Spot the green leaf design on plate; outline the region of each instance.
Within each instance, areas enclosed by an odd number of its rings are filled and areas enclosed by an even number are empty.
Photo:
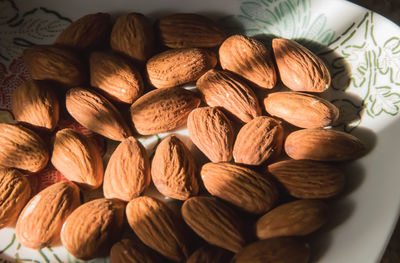
[[[394,116],[398,114],[399,112],[400,98],[400,94],[392,91],[392,88],[389,86],[382,86],[380,87],[374,87],[374,92],[370,94],[366,103],[370,107],[367,107],[367,113],[373,117],[378,116],[384,113]]]

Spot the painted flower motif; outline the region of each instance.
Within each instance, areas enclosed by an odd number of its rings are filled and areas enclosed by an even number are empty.
[[[371,49],[370,49],[369,45],[367,45],[365,41],[362,45],[352,45],[345,48],[342,52],[344,58],[348,63],[352,65],[351,80],[355,87],[361,87],[367,80],[367,72],[370,65],[368,56]]]
[[[382,74],[390,74],[390,80],[396,83],[400,83],[400,39],[396,37],[392,37],[384,43],[383,47],[380,49],[380,53],[377,62],[379,70]]]
[[[366,101],[366,104],[371,104],[367,108],[367,113],[371,116],[375,117],[380,115],[384,113],[394,116],[399,113],[400,99],[400,94],[393,91],[390,86],[380,86],[378,87],[374,87],[371,92]]]

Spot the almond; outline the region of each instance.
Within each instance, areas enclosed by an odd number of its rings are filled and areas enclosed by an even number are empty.
[[[104,52],[95,52],[90,55],[90,78],[91,86],[96,87],[105,92],[105,93],[109,98],[118,102],[129,103],[133,103],[136,99],[142,95],[144,87],[143,81],[139,71],[133,66],[131,62],[124,57]]]
[[[302,199],[312,199],[329,198],[338,195],[343,190],[344,184],[344,175],[337,167],[327,164],[313,161],[303,160],[285,160],[272,164],[268,166],[268,172],[274,176],[283,186],[284,188],[291,196]]]
[[[43,81],[29,80],[16,88],[13,92],[11,100],[12,104],[12,111],[14,116],[17,121],[27,123],[35,127],[51,130],[54,130],[58,122],[59,116],[59,104],[55,93],[50,85]]]
[[[157,21],[156,26],[159,36],[159,38],[162,44],[170,48],[212,47],[218,46],[223,42],[226,37],[225,33],[215,22],[204,16],[198,14],[180,13],[166,16],[161,18]]]
[[[202,94],[205,102],[212,107],[220,107],[240,121],[246,123],[256,117],[261,115],[261,110],[256,96],[252,89],[239,77],[231,72],[212,69],[203,75],[197,82],[197,87]]]
[[[28,179],[22,173],[17,170],[13,169],[0,169],[0,229],[11,226],[16,223],[19,214],[23,208],[30,198],[31,194],[31,187]]]
[[[169,88],[150,91],[133,103],[130,109],[133,123],[138,133],[145,135],[155,134],[172,130],[180,127],[186,124],[189,113],[200,105],[201,100],[195,93],[178,87],[172,87],[174,88]]]
[[[181,210],[183,218],[187,225],[193,229],[197,234],[209,243],[226,249],[236,253],[245,245],[245,240],[243,228],[243,224],[239,216],[229,207],[220,201],[212,197],[202,196],[193,197],[185,201]]]
[[[23,59],[31,75],[34,80],[50,80],[55,81],[67,86],[76,86],[83,85],[88,82],[87,65],[78,53],[70,49],[58,46],[47,46],[43,45],[41,46],[34,46],[23,51]]]
[[[56,44],[68,46],[81,50],[91,50],[100,48],[105,46],[103,44],[108,42],[108,38],[111,31],[112,24],[110,14],[106,13],[96,13],[94,14],[89,14],[82,17],[72,23],[59,34],[55,42]]]
[[[155,263],[162,262],[158,255],[137,241],[134,241],[130,239],[125,238],[118,242],[113,245],[110,251],[110,262],[113,263]]]
[[[147,61],[146,67],[148,79],[150,84],[157,88],[166,88],[173,87],[191,82],[194,82],[198,79],[208,70],[215,67],[217,63],[216,55],[210,51],[198,48],[188,48],[184,49],[174,49],[165,51],[154,56]]]
[[[345,132],[329,129],[304,129],[290,133],[286,139],[284,148],[288,156],[294,159],[305,159],[319,161],[345,161],[355,159],[361,157],[365,152],[365,145],[355,136]]]
[[[41,170],[46,166],[49,159],[49,154],[47,146],[41,138],[34,132],[24,127],[5,123],[0,123],[0,167],[5,168],[16,168],[32,172],[37,172]]]
[[[208,245],[205,246],[200,248],[193,252],[186,262],[187,263],[216,263],[229,262],[232,258],[232,253],[222,248],[214,246]]]
[[[144,196],[131,200],[126,207],[126,213],[129,224],[133,230],[142,242],[151,248],[157,251],[170,260],[181,262],[185,260],[188,256],[187,243],[184,237],[178,221],[174,213],[161,201],[145,196]]]
[[[277,76],[272,56],[272,52],[265,47],[264,44],[254,38],[240,35],[233,35],[225,40],[220,47],[219,52],[219,58],[221,66],[224,69],[235,73],[243,77],[260,88],[267,89],[273,89],[277,81]]]
[[[293,237],[282,237],[280,238],[275,238],[264,240],[254,242],[245,247],[232,259],[231,263],[246,263],[250,262],[255,263],[277,262],[286,263],[305,263],[309,262],[310,254],[310,250],[309,245]]]
[[[299,200],[283,204],[275,208],[260,218],[256,223],[256,234],[259,239],[267,239],[275,237],[290,236],[302,236],[307,235],[315,231],[325,224],[328,216],[327,213],[328,208],[326,204],[318,200]]]
[[[158,145],[153,158],[151,170],[152,178],[154,184],[158,191],[165,196],[181,200],[185,200],[192,196],[196,195],[198,193],[199,187],[196,174],[196,166],[195,161],[190,151],[182,141],[174,135],[171,135],[166,138]]]
[[[51,160],[51,162],[55,168],[59,171],[68,179],[87,189],[95,189],[101,186],[103,179],[103,165],[100,151],[96,145],[88,138],[72,129],[67,128],[58,131],[55,135],[53,141],[53,150]]]
[[[239,132],[236,139],[233,150],[234,162],[249,165],[259,165],[274,156],[279,156],[281,152],[284,133],[282,125],[276,120],[272,118],[264,116],[260,116],[255,118],[243,126],[242,127]]]
[[[131,134],[130,128],[120,113],[112,103],[100,94],[89,89],[79,88],[71,88],[66,95],[66,106],[68,111],[73,118],[84,127],[109,139],[120,141],[130,136]]]
[[[133,137],[129,137],[121,142],[112,154],[108,162],[104,177],[104,182],[103,186],[104,196],[109,199],[116,198],[127,202],[140,195],[149,185],[151,180],[150,171],[150,162],[145,149],[141,143]]]
[[[150,21],[142,14],[138,13],[130,13],[118,17],[112,29],[110,40],[112,49],[122,53],[130,57],[141,65],[143,65],[146,61],[154,53],[154,35]]]
[[[203,165],[201,171],[201,177],[207,191],[211,194],[231,203],[245,211],[256,214],[264,213],[271,209],[278,200],[278,192],[276,186],[270,177],[265,177],[257,173],[250,169],[233,164],[227,163],[208,163]]]
[[[60,234],[63,223],[67,218],[80,204],[80,199],[79,188],[71,182],[59,182],[46,188],[37,194],[30,200],[22,211],[18,219],[16,226],[16,236],[18,240],[23,246],[34,249],[38,249],[56,244],[60,239]]]
[[[215,107],[202,107],[194,110],[189,114],[187,126],[190,137],[193,142],[212,162],[229,162],[232,158],[232,151],[235,134],[231,122],[222,111]]]
[[[295,91],[316,92],[322,92],[329,88],[331,80],[330,74],[324,62],[308,49],[296,42],[288,39],[280,38],[276,38],[272,40],[272,46],[280,77],[284,85],[290,89]]]
[[[122,201],[114,200],[116,199],[110,200],[104,198],[100,198],[88,202],[78,207],[68,218],[65,222],[61,234],[61,240],[63,245],[73,256],[83,260],[87,260],[107,255],[113,243],[117,241],[122,231],[124,220],[124,211],[125,205]]]
[[[302,128],[318,128],[333,125],[337,120],[339,116],[339,109],[334,105],[328,101],[317,96],[299,92],[277,92],[271,93],[264,99],[264,105],[267,112],[271,115],[282,119],[295,126]]]

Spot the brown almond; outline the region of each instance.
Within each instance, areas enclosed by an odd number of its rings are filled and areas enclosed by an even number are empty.
[[[284,161],[277,162],[268,166],[268,171],[284,188],[291,196],[302,199],[314,199],[329,198],[338,195],[343,190],[344,184],[344,175],[342,171],[335,166],[319,162],[304,160],[286,160]]]
[[[186,262],[187,263],[217,263],[230,262],[233,256],[231,252],[224,249],[216,246],[207,245],[200,248],[193,252]]]
[[[239,131],[234,145],[233,152],[235,163],[239,163],[249,165],[259,165],[272,157],[280,155],[282,148],[284,133],[282,125],[276,120],[272,118],[264,116],[260,116],[255,118],[243,126]]]
[[[276,38],[272,40],[272,45],[275,58],[281,80],[285,86],[294,91],[317,92],[322,92],[329,88],[331,80],[330,74],[324,62],[308,49],[296,42],[288,39],[280,38]]]
[[[302,236],[310,234],[318,229],[326,223],[328,216],[327,212],[328,208],[326,204],[318,200],[299,200],[283,204],[275,208],[257,220],[255,227],[256,229],[256,234],[259,239],[267,239],[275,237],[292,236]]]
[[[184,49],[174,49],[165,51],[154,56],[149,59],[146,64],[147,76],[150,84],[157,88],[166,88],[173,87],[192,82],[194,82],[210,69],[214,68],[217,63],[216,55],[212,52],[205,49],[195,48],[188,48]]]
[[[15,168],[32,172],[37,172],[43,169],[47,165],[49,158],[49,152],[47,146],[41,138],[36,133],[31,130],[21,126],[3,123],[0,123],[0,167],[5,168]]]
[[[202,196],[193,197],[185,201],[181,210],[183,218],[187,225],[193,229],[197,234],[209,243],[223,248],[236,253],[245,245],[245,239],[243,229],[243,223],[238,215],[229,207],[222,202],[212,197]]]
[[[314,95],[298,92],[277,92],[271,93],[264,99],[264,105],[267,112],[271,115],[282,119],[295,126],[302,128],[320,128],[332,125],[336,122],[339,116],[339,110],[335,105],[324,99]]]
[[[352,160],[361,157],[365,152],[365,147],[361,140],[353,135],[345,132],[329,129],[304,129],[290,133],[286,139],[284,148],[288,156],[294,159],[305,159],[319,161],[343,161]]]
[[[143,81],[139,71],[137,70],[129,60],[121,56],[104,52],[95,52],[90,55],[90,78],[91,86],[96,87],[104,92],[109,98],[118,102],[129,103],[133,103],[136,99],[142,95],[144,87]]]
[[[188,117],[187,126],[190,137],[193,142],[212,162],[229,162],[232,158],[232,151],[235,134],[231,122],[222,111],[215,107],[202,107],[193,110]]]
[[[22,211],[18,219],[16,226],[16,236],[18,240],[23,246],[34,249],[38,249],[56,244],[60,239],[60,235],[61,229],[65,221],[68,217],[80,204],[80,199],[79,188],[71,182],[59,182],[46,188],[37,194],[30,200]]]
[[[174,88],[159,89],[148,92],[133,103],[130,109],[132,120],[138,133],[145,135],[155,134],[172,130],[180,127],[186,124],[189,113],[200,105],[201,100],[195,93],[178,87],[172,87]]]
[[[77,86],[86,84],[88,81],[88,74],[87,66],[84,59],[75,51],[68,48],[57,46],[47,46],[44,45],[40,46],[35,46],[25,49],[22,56],[25,63],[31,75],[33,80],[50,80],[58,82],[67,86]]]
[[[187,243],[183,235],[182,230],[177,218],[167,205],[160,201],[150,197],[143,196],[132,200],[128,204],[126,208],[126,213],[129,224],[133,230],[142,242],[151,248],[157,251],[164,256],[171,260],[179,262],[186,260],[188,256]]]
[[[53,141],[53,150],[51,160],[51,162],[56,169],[62,173],[64,177],[74,182],[87,189],[95,189],[101,186],[103,182],[103,165],[101,153],[97,146],[88,138],[72,129],[67,128],[58,131],[55,135]]]
[[[239,121],[246,123],[256,117],[261,115],[261,110],[256,96],[252,89],[246,84],[245,84],[241,78],[230,72],[226,71],[212,69],[207,72],[198,80],[196,85],[200,92],[202,93],[204,101],[211,107],[220,107]]]
[[[108,162],[104,177],[103,191],[105,197],[110,199],[114,198],[122,200],[127,202],[140,195],[149,185],[151,180],[150,171],[150,162],[145,149],[141,143],[133,137],[129,137],[121,142],[112,154]]]
[[[128,125],[120,113],[112,103],[103,96],[96,92],[89,89],[81,88],[73,88],[68,90],[66,97],[66,107],[71,116],[79,123],[86,128],[92,131],[112,140],[120,141],[130,136],[131,135],[131,131]]]
[[[30,198],[31,196],[31,187],[28,179],[22,173],[15,169],[0,169],[0,229],[7,227],[13,226],[16,222],[19,215],[21,211]]]
[[[118,242],[113,245],[110,251],[110,262],[113,263],[158,263],[162,261],[159,256],[148,248],[146,247],[138,241],[133,241],[135,240],[125,238]]]
[[[63,245],[68,252],[78,259],[87,260],[108,255],[112,244],[117,241],[122,231],[124,220],[124,212],[125,204],[121,201],[115,199],[111,200],[100,198],[88,202],[78,207],[66,220],[61,233],[61,240]]]
[[[278,200],[278,192],[276,186],[270,177],[266,177],[259,174],[250,169],[233,164],[227,163],[208,163],[203,165],[201,171],[201,177],[206,188],[209,193],[222,199],[236,206],[249,213],[259,214],[267,212],[275,205]]]
[[[183,13],[179,13],[166,16],[161,18],[157,21],[156,26],[161,43],[170,48],[183,48],[202,47],[206,48],[219,46],[223,42],[226,37],[225,32],[212,20],[204,16],[197,14]]]

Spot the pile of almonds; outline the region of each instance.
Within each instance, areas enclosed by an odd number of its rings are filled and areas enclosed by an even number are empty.
[[[12,108],[17,124],[0,123],[0,228],[15,225],[17,239],[23,246],[36,249],[54,245],[61,240],[62,244],[71,254],[80,259],[89,259],[109,255],[112,262],[309,262],[309,247],[301,237],[314,232],[326,223],[328,205],[320,200],[337,196],[344,187],[344,175],[334,164],[360,158],[366,152],[363,143],[352,135],[329,128],[338,120],[339,110],[332,104],[317,95],[330,87],[330,74],[323,62],[314,54],[296,42],[275,37],[270,48],[254,38],[238,35],[228,36],[215,22],[198,14],[175,14],[159,18],[154,25],[142,14],[132,13],[120,16],[113,25],[109,14],[98,13],[83,16],[61,32],[53,45],[29,47],[24,51],[23,58],[33,78],[17,88],[12,97]],[[210,161],[199,167],[189,148],[175,135],[168,136],[159,143],[151,160],[142,144],[137,139],[139,135],[151,135],[171,131],[186,125],[191,140]],[[110,140],[121,141],[107,163],[103,164],[101,152],[91,139],[72,129],[56,129],[58,121],[68,115],[86,128]],[[49,162],[70,181],[53,184],[33,196],[28,177],[42,170]],[[163,196],[183,201],[179,215],[164,202],[142,194],[152,183]],[[80,192],[99,188],[103,189],[104,197],[81,204]],[[120,239],[126,221],[136,237]],[[197,90],[184,89],[182,85],[195,82]],[[289,91],[275,91],[283,84]]]

